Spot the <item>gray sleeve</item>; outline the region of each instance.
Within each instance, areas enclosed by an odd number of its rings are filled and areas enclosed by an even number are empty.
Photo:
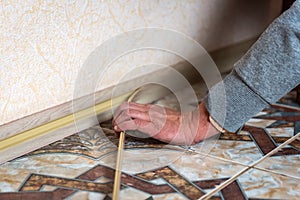
[[[300,0],[297,0],[292,7],[275,20],[266,30],[251,48],[236,64],[232,72],[221,82],[211,88],[208,95],[205,100],[206,106],[211,116],[222,126],[228,131],[233,132],[239,128],[254,115],[270,104],[275,102],[284,95],[300,83]],[[220,112],[217,108],[223,108],[226,112]],[[225,106],[217,104],[224,104],[224,97],[226,104]],[[223,91],[225,90],[225,96]]]

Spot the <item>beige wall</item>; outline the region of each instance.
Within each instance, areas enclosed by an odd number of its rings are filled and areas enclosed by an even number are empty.
[[[150,27],[166,28],[181,32],[193,38],[199,42],[208,50],[212,50],[252,38],[260,33],[280,11],[281,0],[255,0],[251,1],[227,0],[152,0],[105,1],[93,0],[69,1],[25,1],[1,1],[0,6],[0,125],[66,102],[72,100],[75,80],[82,65],[89,54],[104,41],[120,33],[139,28]],[[109,73],[104,77],[104,83],[98,86],[96,90],[101,90],[118,82],[118,78],[134,68],[150,62],[172,65],[180,61],[179,57],[163,52],[146,50],[127,55],[116,61],[111,67]],[[141,75],[148,72],[141,69]]]

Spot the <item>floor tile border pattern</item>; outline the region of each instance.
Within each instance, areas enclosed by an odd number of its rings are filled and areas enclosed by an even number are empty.
[[[94,192],[95,191],[106,194],[105,200],[112,199],[109,195],[112,191],[112,187],[114,174],[114,169],[101,165],[97,165],[74,179],[65,178],[36,174],[30,174],[19,190],[21,192],[14,192],[0,193],[0,198],[8,200],[13,199],[45,199],[43,200],[52,199],[64,199],[74,194],[77,190]],[[170,167],[169,166],[134,175],[123,173],[121,177],[122,188],[128,187],[132,187],[146,192],[150,195],[172,193],[177,192],[190,199],[197,199],[205,194],[204,189],[209,189],[213,188],[217,185],[223,183],[230,178],[224,178],[204,180],[191,182],[183,177]],[[232,199],[232,195],[239,199],[247,199],[242,189],[237,181],[233,181],[220,191],[221,197],[215,196],[210,199]],[[163,178],[168,183],[158,185],[148,182],[157,178]],[[52,191],[39,191],[45,185],[55,186],[59,188]],[[112,180],[110,181],[102,183],[92,182],[103,176]]]
[[[299,137],[300,137],[300,131],[299,133],[289,139],[272,150],[260,159],[255,162],[247,167],[243,169],[239,172],[237,173],[229,179],[224,182],[208,193],[204,195],[200,198],[198,199],[204,200],[209,199],[214,195],[220,191],[233,182],[237,180],[238,177],[244,174],[251,169],[255,168],[256,164],[257,165],[267,158],[272,156],[279,152],[283,147],[289,144],[295,140]]]

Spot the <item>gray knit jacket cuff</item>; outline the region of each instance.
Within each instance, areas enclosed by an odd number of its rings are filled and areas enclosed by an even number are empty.
[[[235,70],[233,70],[223,81],[217,84],[210,89],[209,93],[205,99],[205,104],[208,111],[213,119],[221,126],[225,129],[230,132],[234,132],[238,130],[244,123],[263,109],[270,105],[265,101],[243,82]]]

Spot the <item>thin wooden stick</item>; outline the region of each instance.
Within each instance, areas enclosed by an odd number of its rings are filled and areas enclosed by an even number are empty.
[[[123,155],[124,144],[124,140],[125,136],[124,132],[121,132],[120,135],[118,149],[118,153],[117,157],[115,173],[114,181],[114,185],[112,199],[114,200],[118,200],[119,198],[120,185],[121,175],[121,167]]]
[[[125,137],[125,133],[123,131],[120,133],[118,149],[118,153],[117,157],[115,173],[114,182],[114,186],[113,191],[112,200],[117,200],[119,199],[119,195],[121,178],[121,166],[123,157],[124,141]],[[137,93],[140,92],[141,88],[139,88],[133,92],[129,97],[127,101],[127,102],[131,102]]]

